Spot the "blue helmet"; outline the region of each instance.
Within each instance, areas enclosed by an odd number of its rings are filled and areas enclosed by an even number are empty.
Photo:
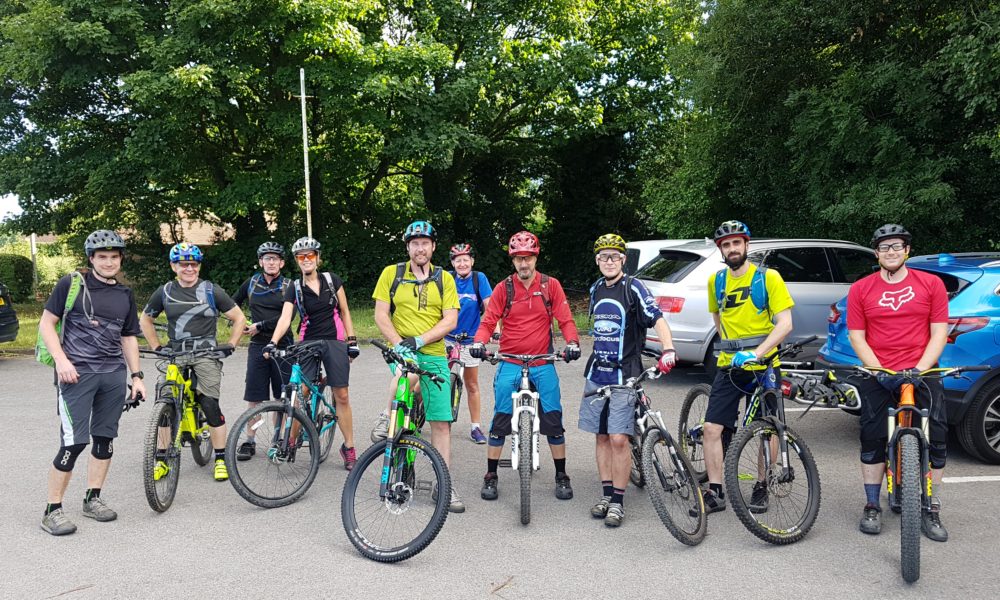
[[[192,261],[201,263],[203,259],[203,254],[198,246],[190,243],[183,242],[173,246],[170,251],[169,258],[171,263],[177,263],[181,261]]]
[[[436,230],[433,227],[428,221],[413,221],[406,229],[404,233],[404,242],[408,242],[413,239],[421,237],[426,237],[436,242],[437,236]]]

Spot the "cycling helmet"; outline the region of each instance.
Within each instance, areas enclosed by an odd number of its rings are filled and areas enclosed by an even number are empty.
[[[527,231],[521,231],[516,233],[510,238],[508,252],[510,256],[527,255],[539,255],[540,251],[540,244],[537,236]]]
[[[177,263],[181,261],[192,261],[201,263],[203,259],[203,254],[198,246],[190,243],[183,242],[173,246],[170,251],[169,258],[171,263]]]
[[[428,238],[436,242],[437,236],[437,232],[429,222],[425,221],[415,221],[408,225],[404,233],[404,242],[408,242],[413,239],[423,237]]]
[[[742,222],[735,220],[731,220],[723,223],[715,230],[714,236],[714,240],[717,245],[724,239],[735,236],[743,236],[748,242],[751,237],[749,228]]]
[[[471,245],[466,243],[460,243],[452,246],[449,251],[449,259],[452,260],[459,256],[466,255],[473,257],[473,251]]]
[[[99,250],[112,250],[117,249],[124,255],[125,243],[123,238],[113,231],[109,230],[97,230],[90,234],[86,239],[84,243],[85,252],[88,257],[92,257],[94,253]]]
[[[262,258],[266,254],[275,254],[281,257],[284,257],[284,247],[273,241],[267,241],[258,246],[257,253],[258,258]]]
[[[301,237],[292,245],[292,253],[295,254],[306,251],[314,251],[319,252],[321,245],[316,239],[309,237]]]
[[[902,239],[909,246],[912,236],[903,226],[896,224],[885,224],[877,229],[873,235],[871,243],[872,247],[876,248],[882,240],[894,238]]]
[[[595,254],[598,254],[600,251],[609,249],[618,251],[624,254],[626,251],[626,241],[620,236],[613,233],[609,233],[601,236],[595,241],[593,249]]]

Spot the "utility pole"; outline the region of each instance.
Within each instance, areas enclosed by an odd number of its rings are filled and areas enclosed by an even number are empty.
[[[304,166],[305,192],[307,220],[307,235],[312,238],[311,194],[310,191],[310,174],[308,144],[307,115],[306,104],[305,75],[304,68],[300,68],[300,96],[299,94],[301,109],[302,131]]]

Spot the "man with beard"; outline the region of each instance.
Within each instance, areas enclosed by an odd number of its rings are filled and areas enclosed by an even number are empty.
[[[762,269],[747,261],[751,233],[744,223],[733,220],[722,223],[715,232],[714,239],[726,263],[726,269],[710,277],[708,284],[709,308],[722,341],[715,348],[720,351],[717,363],[719,367],[740,367],[771,355],[793,328],[791,312],[794,303],[780,274],[775,269]],[[753,369],[764,368],[747,365],[746,369],[718,370],[714,379],[706,413],[703,433],[704,452],[709,488],[704,494],[705,510],[709,513],[725,510],[725,501],[722,489],[723,471],[723,436],[731,436],[735,429],[740,400],[745,395],[744,391],[754,380]],[[767,486],[760,482],[755,486],[749,506],[751,512],[767,512]]]

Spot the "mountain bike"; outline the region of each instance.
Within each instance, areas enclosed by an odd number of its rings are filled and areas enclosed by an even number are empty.
[[[455,336],[446,336],[446,350],[450,374],[451,405],[452,411],[452,422],[457,421],[462,393],[464,385],[463,378],[465,365],[461,360],[461,355],[462,343],[467,340],[473,337],[466,333],[462,333]]]
[[[808,406],[799,418],[801,418],[817,405],[829,408],[838,408],[855,416],[860,415],[862,402],[859,392],[855,386],[839,379],[834,369],[813,369],[809,363],[783,363],[781,371],[781,392],[784,399]]]
[[[425,420],[425,412],[422,402],[411,386],[409,375],[421,376],[424,381],[439,385],[445,382],[442,377],[420,368],[415,362],[405,359],[379,340],[372,340],[371,344],[380,349],[387,363],[395,366],[399,376],[389,416],[389,427],[386,439],[378,441],[361,455],[346,480],[341,501],[342,520],[347,536],[360,553],[370,559],[381,562],[398,562],[416,555],[433,541],[445,523],[451,498],[451,480],[447,466],[439,452],[429,443],[420,437],[419,431]]]
[[[560,360],[565,360],[565,349],[563,352],[534,355],[522,355],[503,353],[488,354],[486,360],[495,365],[503,359],[508,359],[520,364],[521,372],[520,386],[512,394],[513,413],[511,417],[511,467],[518,472],[520,481],[520,522],[525,525],[530,524],[531,480],[533,472],[539,469],[540,396],[530,378],[529,364],[537,362]]]
[[[915,398],[915,386],[921,385],[925,379],[942,379],[950,376],[959,378],[964,372],[987,371],[991,368],[986,365],[932,368],[922,371],[909,370],[897,372],[886,368],[836,364],[831,368],[851,371],[863,377],[874,377],[880,372],[898,379],[898,405],[887,410],[888,438],[886,452],[886,476],[889,505],[892,510],[901,514],[900,540],[902,578],[910,584],[920,577],[920,546],[922,513],[931,509],[933,495],[930,460],[930,408],[917,408]]]
[[[596,400],[611,400],[614,390],[622,390],[635,397],[635,433],[632,437],[633,449],[637,444],[641,449],[638,467],[633,463],[632,472],[638,470],[645,483],[645,487],[660,520],[677,540],[687,545],[698,545],[704,538],[707,531],[707,519],[699,482],[687,457],[667,430],[659,411],[654,411],[642,385],[645,380],[658,378],[662,375],[656,365],[645,370],[638,376],[627,379],[624,384],[602,386],[584,398],[592,397]],[[599,359],[601,366],[621,367],[616,363]],[[689,512],[693,506],[698,507],[697,515],[692,517]]]
[[[261,403],[243,413],[230,431],[226,447],[226,460],[230,467],[230,480],[234,488],[247,501],[264,508],[275,508],[293,503],[306,493],[316,477],[319,465],[329,456],[335,435],[337,422],[335,403],[318,370],[316,382],[304,378],[301,363],[310,360],[320,360],[326,341],[313,341],[276,349],[270,356],[271,360],[293,362],[289,383],[283,386],[280,400]],[[236,460],[240,445],[249,442],[255,445],[259,436],[265,437],[261,445],[266,448],[259,458],[255,456],[245,461]],[[309,391],[308,398],[302,398],[302,385]]]
[[[214,453],[210,439],[210,426],[194,391],[196,379],[191,365],[180,366],[176,362],[182,358],[211,357],[221,359],[227,355],[216,348],[209,348],[175,352],[164,346],[157,350],[141,349],[141,354],[157,358],[156,367],[161,374],[156,389],[156,400],[145,432],[142,471],[146,499],[152,509],[158,512],[166,512],[174,499],[179,479],[181,447],[188,446],[197,465],[203,466],[209,463]]]

